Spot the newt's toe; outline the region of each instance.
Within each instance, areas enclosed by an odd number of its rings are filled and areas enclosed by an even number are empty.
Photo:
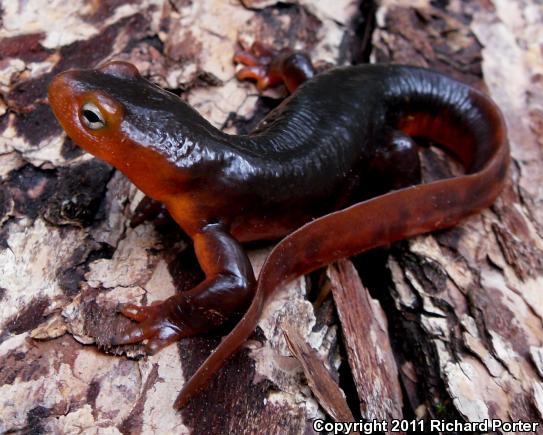
[[[143,330],[137,326],[127,332],[122,333],[115,336],[111,339],[113,345],[120,345],[131,344],[139,342],[145,339]]]
[[[128,328],[113,337],[111,341],[111,345],[123,345],[139,343],[146,340],[145,349],[149,354],[153,354],[170,344],[190,334],[189,329],[180,324],[173,322],[169,317],[168,301],[158,301],[148,306],[138,306],[131,304],[127,304],[121,309],[121,313],[128,318],[136,322],[128,326]]]
[[[257,87],[261,92],[269,87],[269,79],[268,74],[265,68],[258,66],[249,66],[241,69],[237,72],[236,76],[238,80],[255,80],[257,83]]]
[[[163,328],[158,336],[154,337],[148,341],[145,348],[147,353],[151,355],[155,354],[165,347],[183,337],[183,334],[179,331],[177,331],[172,328]]]
[[[140,322],[145,320],[148,316],[147,311],[142,309],[142,307],[131,304],[127,304],[122,307],[120,312],[126,317],[133,320]]]

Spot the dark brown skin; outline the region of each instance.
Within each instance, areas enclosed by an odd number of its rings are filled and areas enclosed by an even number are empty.
[[[297,87],[314,74],[308,58],[298,53],[283,52],[276,56],[259,45],[250,53],[239,53],[235,59],[247,65],[237,77],[257,79],[260,89],[283,81],[293,93],[250,134],[242,136],[227,135],[212,126],[180,99],[143,79],[133,65],[114,61],[95,70],[72,70],[57,75],[49,86],[49,101],[59,122],[74,141],[89,152],[110,163],[127,175],[145,194],[165,204],[173,218],[193,240],[196,254],[207,279],[194,288],[149,307],[126,306],[122,313],[135,321],[132,329],[114,339],[114,345],[147,341],[147,350],[153,352],[183,337],[215,329],[234,319],[242,318],[183,388],[174,406],[182,408],[252,333],[264,305],[282,284],[341,258],[405,238],[454,225],[467,216],[489,206],[502,189],[510,159],[505,126],[500,111],[488,97],[471,88],[436,72],[419,68],[391,65],[364,65],[330,70]],[[462,176],[421,185],[419,156],[411,136],[424,136],[438,143],[462,162],[467,172]],[[256,282],[251,265],[240,242],[283,238],[269,255]]]

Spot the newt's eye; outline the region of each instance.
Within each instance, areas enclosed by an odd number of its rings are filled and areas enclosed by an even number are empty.
[[[105,125],[105,120],[99,108],[95,104],[91,103],[87,103],[83,105],[81,113],[81,118],[84,124],[89,128],[93,130],[97,130],[103,128]]]

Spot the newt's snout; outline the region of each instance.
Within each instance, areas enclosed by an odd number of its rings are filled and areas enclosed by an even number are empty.
[[[101,80],[108,84],[103,78],[105,74],[98,70],[69,70],[56,75],[49,84],[48,91],[48,99],[54,114],[61,125],[71,139],[80,146],[94,155],[111,163],[114,156],[119,147],[115,145],[123,140],[120,126],[123,119],[123,105],[112,95],[111,86],[99,86]]]
[[[77,81],[76,77],[77,71],[66,71],[55,76],[48,86],[48,97],[49,103],[57,119],[64,129],[67,131],[69,130],[69,124],[73,122],[75,116],[77,116],[76,99],[75,90],[77,86]]]

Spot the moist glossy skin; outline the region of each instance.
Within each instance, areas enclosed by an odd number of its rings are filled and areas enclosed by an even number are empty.
[[[115,61],[95,70],[74,70],[57,75],[49,87],[49,101],[61,125],[77,144],[121,170],[147,195],[165,203],[173,218],[192,237],[197,257],[207,278],[196,287],[151,307],[126,306],[122,313],[136,321],[132,328],[114,339],[114,345],[146,340],[150,353],[184,336],[212,330],[244,314],[239,323],[184,386],[175,404],[182,408],[253,331],[264,304],[282,283],[343,257],[418,234],[454,225],[462,218],[490,205],[503,187],[509,159],[505,127],[500,112],[488,97],[450,78],[425,69],[390,65],[365,65],[331,70],[297,86],[313,74],[311,65],[298,54],[283,53],[274,59],[262,53],[240,53],[236,59],[248,65],[238,76],[257,79],[261,88],[282,79],[294,92],[248,136],[230,136],[217,130],[177,97],[144,80],[132,65]],[[416,147],[410,136],[427,136],[458,157],[467,169],[464,176],[419,185],[420,169]],[[283,238],[268,257],[257,282],[241,242],[253,240]],[[88,107],[98,110],[103,122],[97,129],[90,129]]]

